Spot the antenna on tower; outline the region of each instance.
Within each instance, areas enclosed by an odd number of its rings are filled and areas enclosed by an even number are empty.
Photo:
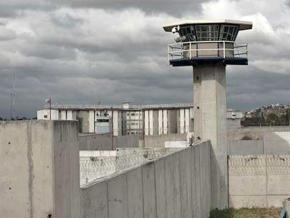
[[[13,79],[12,84],[12,88],[10,92],[10,119],[11,121],[14,117],[15,107],[15,98],[16,94],[15,89],[15,73],[14,71],[12,75]]]

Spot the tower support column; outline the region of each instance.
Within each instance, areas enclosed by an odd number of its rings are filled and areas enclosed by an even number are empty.
[[[212,195],[211,200],[211,204],[212,208],[217,208],[222,209],[228,207],[228,179],[227,156],[227,139],[226,116],[226,66],[222,63],[214,63],[210,64],[208,63],[205,65],[201,65],[193,66],[194,111],[194,127],[195,139],[205,141],[210,140],[212,145],[211,170],[211,180],[212,185],[211,190]]]

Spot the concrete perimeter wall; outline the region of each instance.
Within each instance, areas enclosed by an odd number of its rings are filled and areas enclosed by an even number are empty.
[[[169,134],[167,135],[149,136],[145,136],[145,147],[148,148],[161,147],[165,147],[165,142],[176,141],[187,141],[187,134]]]
[[[79,164],[77,131],[77,122],[71,121],[16,121],[14,122],[0,122],[0,158],[1,162],[0,167],[0,217],[11,218],[19,217],[24,218],[80,218]]]
[[[94,134],[80,134],[78,138],[79,138],[79,149],[82,150],[112,150],[112,142],[114,147],[114,148],[139,147],[139,136],[135,135],[114,136],[112,141],[112,136],[109,134],[100,135]]]
[[[82,218],[86,218],[181,218],[205,218],[209,217],[211,201],[211,187],[210,162],[211,146],[209,142],[205,142],[200,144],[174,153],[131,169],[125,171],[120,174],[102,179],[81,189]]]
[[[265,208],[270,207],[282,207],[282,202],[290,196],[290,155],[252,155],[242,156],[229,156],[229,199],[230,207],[238,208],[247,207],[249,208],[254,207],[261,207]]]
[[[164,148],[166,142],[180,141],[182,142],[187,141],[188,134],[171,134],[165,135],[149,136],[145,136],[145,146],[143,140],[139,140],[139,135],[134,135],[114,136],[113,141],[112,143],[112,135],[108,134],[100,135],[94,134],[79,134],[79,150],[112,150],[112,144],[113,143],[114,148],[129,148],[138,147],[153,148],[157,147],[160,148]]]
[[[250,127],[246,128],[242,128],[229,130],[228,135],[228,154],[233,155],[240,155],[263,154],[290,154],[290,127]]]

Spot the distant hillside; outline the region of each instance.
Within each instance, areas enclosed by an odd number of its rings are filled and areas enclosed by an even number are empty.
[[[265,106],[258,108],[246,113],[245,116],[241,121],[241,125],[245,127],[248,126],[289,126],[290,112],[290,106],[288,105],[275,104],[271,105]]]

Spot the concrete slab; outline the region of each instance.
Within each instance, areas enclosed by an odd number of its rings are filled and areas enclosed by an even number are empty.
[[[180,181],[180,185],[181,205],[181,217],[184,218],[192,218],[192,197],[191,192],[192,194],[191,185],[191,168],[192,166],[190,161],[188,161],[191,157],[191,153],[186,151],[183,151],[178,154],[179,158],[179,163]]]
[[[264,141],[260,139],[261,140],[228,140],[229,145],[229,155],[252,155],[257,154],[257,155],[265,153],[264,152]]]
[[[155,178],[155,174],[154,163],[152,162],[148,164],[147,164],[142,167],[143,185],[143,190],[144,210],[144,217],[149,218],[155,218],[157,217],[156,200],[156,193]]]
[[[109,213],[109,218],[128,218],[128,199],[127,180],[126,175],[120,175],[120,176],[112,178],[112,179],[108,181],[108,196],[109,210],[108,215]]]
[[[201,199],[201,209],[202,217],[209,217],[210,212],[210,208],[208,205],[210,201],[211,203],[211,185],[210,178],[211,180],[210,167],[210,142],[206,142],[203,146],[200,146],[200,168],[201,188],[201,194],[202,192]]]
[[[181,217],[181,204],[180,199],[181,201],[180,190],[180,185],[179,164],[179,160],[177,155],[169,155],[165,160],[165,169],[166,187],[167,209],[167,217],[170,218]]]
[[[157,217],[160,218],[167,218],[167,206],[166,189],[165,170],[165,161],[164,159],[160,159],[155,162],[155,173],[156,193],[156,201]]]
[[[100,218],[108,218],[108,189],[106,181],[86,188],[82,189],[82,210],[83,212],[82,217],[85,218],[97,217]]]
[[[195,163],[195,157],[196,147],[192,147],[190,150],[190,161],[189,161],[192,167],[191,168],[191,192],[192,206],[191,204],[192,214],[193,218],[195,218],[199,217],[199,213],[200,214],[198,210],[198,202],[199,198],[197,196],[198,188],[196,182],[196,176],[197,178]]]
[[[129,172],[127,176],[127,180],[128,200],[128,218],[143,218],[143,197],[142,182],[143,184],[142,177],[142,168],[138,168],[134,170]]]
[[[230,176],[229,179],[230,186],[229,189],[230,191],[230,195],[266,195],[267,192],[266,187],[266,177],[264,176]]]
[[[270,195],[286,195],[290,197],[290,175],[268,175],[268,180],[267,185],[268,185],[267,189],[267,193]]]
[[[53,161],[54,177],[54,181],[53,185],[55,194],[54,200],[55,208],[55,217],[64,218],[78,218],[80,215],[80,174],[78,140],[78,123],[74,121],[69,122],[65,121],[54,121],[53,144],[54,144],[53,151]],[[36,141],[43,141],[43,136],[47,133],[43,133],[39,138],[36,138]],[[36,132],[38,131],[38,127],[34,126]],[[36,158],[39,155],[35,155]]]
[[[1,161],[0,172],[1,175],[0,180],[0,184],[1,202],[0,206],[1,216],[9,218],[20,217],[27,218],[31,216],[32,209],[33,205],[31,203],[31,196],[28,189],[29,185],[30,178],[29,169],[31,161],[26,157],[31,151],[31,149],[28,149],[28,142],[29,138],[28,131],[28,127],[26,123],[15,123],[13,124],[1,123],[0,130],[0,147],[1,145],[0,154]],[[47,202],[50,209],[52,209],[51,195],[50,195]],[[15,205],[18,205],[16,210]]]
[[[198,146],[197,145],[194,149],[194,173],[193,175],[195,182],[194,181],[195,186],[194,191],[195,189],[194,197],[195,195],[194,206],[194,217],[198,218],[202,218],[201,203],[202,194],[201,185],[201,174],[200,169],[201,171],[200,164],[200,147]]]

